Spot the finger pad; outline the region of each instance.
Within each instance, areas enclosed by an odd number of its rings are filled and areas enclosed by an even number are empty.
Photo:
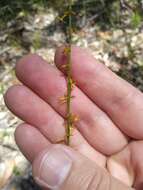
[[[50,145],[50,143],[37,129],[32,126],[28,124],[21,124],[16,128],[15,135],[15,139],[18,146],[27,159],[32,162],[35,157],[42,151]]]

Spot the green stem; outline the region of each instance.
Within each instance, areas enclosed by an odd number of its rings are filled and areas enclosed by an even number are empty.
[[[68,45],[69,51],[67,55],[67,120],[66,137],[66,141],[67,145],[70,145],[71,127],[72,127],[71,114],[71,97],[72,99],[71,95],[72,91],[71,76],[71,54],[72,38],[72,0],[69,0],[69,19],[68,23],[69,21],[68,36]]]

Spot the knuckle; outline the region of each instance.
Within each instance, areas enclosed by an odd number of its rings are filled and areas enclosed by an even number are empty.
[[[99,169],[102,171],[97,170],[97,172],[96,170],[93,176],[90,181],[89,186],[88,184],[87,190],[104,190],[102,189],[106,190],[110,190],[110,177],[107,172],[102,169]]]

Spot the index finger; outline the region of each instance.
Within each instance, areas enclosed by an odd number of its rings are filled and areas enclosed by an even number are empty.
[[[81,48],[77,47],[72,47],[71,55],[72,63],[72,76],[75,81],[80,89],[94,101],[94,103],[98,105],[102,110],[106,112],[115,124],[125,133],[133,138],[139,139],[143,139],[143,125],[142,127],[143,119],[143,96],[141,92],[127,82],[116,75],[111,71],[104,65],[100,63],[87,51]],[[63,67],[60,66],[67,63],[66,56],[63,52],[64,48],[60,47],[56,53],[55,60],[57,67],[63,71]]]

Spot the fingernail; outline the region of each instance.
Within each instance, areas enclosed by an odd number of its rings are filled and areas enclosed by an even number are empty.
[[[38,174],[35,178],[35,179],[39,185],[40,185],[47,188],[56,189],[60,187],[64,182],[68,175],[72,166],[72,161],[68,154],[62,149],[58,147],[56,147],[51,149],[46,153],[44,154],[42,159],[41,162],[40,167],[38,170]]]

